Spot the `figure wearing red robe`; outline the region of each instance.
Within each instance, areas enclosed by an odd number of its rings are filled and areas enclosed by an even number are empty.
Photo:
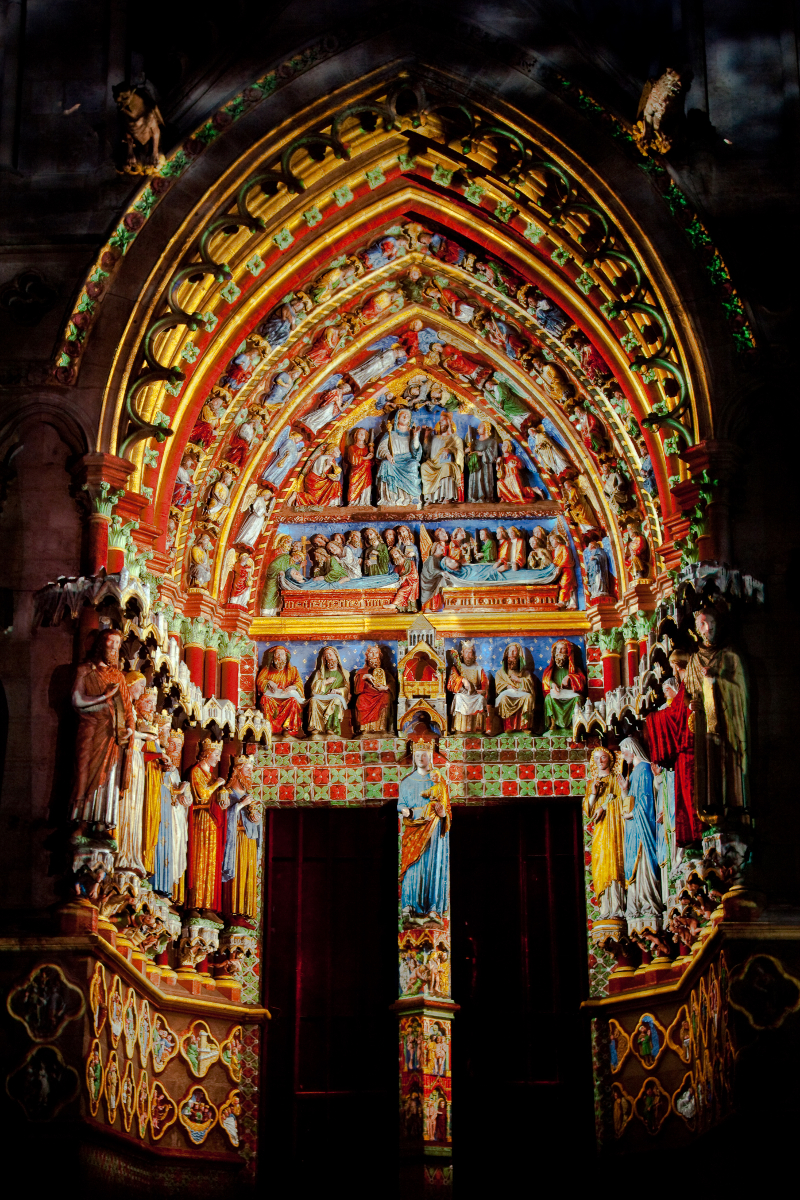
[[[187,907],[218,912],[221,905],[221,876],[225,837],[225,810],[228,806],[227,792],[221,791],[225,780],[213,777],[222,752],[222,743],[206,738],[200,745],[198,760],[189,773],[192,800],[188,823]]]
[[[644,731],[653,762],[663,767],[675,770],[675,836],[678,845],[685,846],[701,838],[703,830],[695,809],[694,798],[694,734],[690,721],[691,712],[685,685],[682,681],[677,693],[667,707],[646,717]]]
[[[197,421],[194,426],[188,440],[192,444],[202,444],[204,448],[208,449],[215,437],[219,420],[218,406],[207,401],[203,406]]]
[[[465,378],[480,390],[492,373],[491,367],[485,366],[465,355],[459,350],[449,345],[444,348],[442,359],[443,365],[453,376]]]
[[[258,704],[271,726],[273,734],[298,738],[302,736],[302,705],[304,698],[302,681],[297,668],[291,665],[289,653],[284,645],[269,648],[265,657],[265,664],[257,676]]]
[[[357,440],[347,447],[345,453],[349,468],[348,495],[348,505],[369,505],[371,500],[372,478],[372,465],[374,458],[374,451],[367,441],[367,431],[360,432],[357,428],[355,436]]]
[[[365,665],[354,673],[355,710],[359,732],[385,732],[388,728],[394,688],[394,681],[389,678],[381,667],[381,655],[379,646],[370,645],[365,650]]]
[[[333,507],[341,505],[342,493],[341,471],[332,455],[324,451],[314,461],[309,469],[302,478],[296,497],[296,504],[302,507],[307,506]]]
[[[560,572],[558,578],[559,589],[557,601],[559,605],[574,606],[577,589],[576,577],[571,552],[564,539],[557,535],[552,538],[551,544],[553,548],[553,562]]]
[[[518,456],[512,453],[506,453],[497,462],[497,487],[499,500],[508,503],[529,503],[537,499],[537,493],[530,487],[522,483],[522,472],[524,468],[522,461]]]

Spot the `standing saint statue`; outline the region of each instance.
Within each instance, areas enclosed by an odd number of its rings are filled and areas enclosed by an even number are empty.
[[[134,871],[142,878],[147,874],[143,860],[143,822],[146,792],[146,774],[145,749],[148,742],[152,742],[155,731],[149,720],[144,719],[137,713],[136,727],[128,749],[128,771],[127,786],[120,789],[119,814],[117,833],[118,852],[115,861],[116,868]],[[128,671],[125,676],[129,696],[136,712],[138,703],[146,688],[146,677],[139,671]]]
[[[395,688],[394,680],[387,675],[381,664],[381,651],[379,645],[371,644],[365,648],[365,665],[354,673],[355,712],[359,733],[384,733],[388,732]]]
[[[457,432],[455,422],[451,414],[445,411],[441,416],[428,447],[428,457],[421,467],[421,479],[425,505],[461,503],[464,498],[463,480],[464,444]]]
[[[333,646],[326,646],[319,653],[317,668],[311,679],[311,694],[308,713],[308,727],[313,739],[318,740],[326,736],[341,736],[341,722],[350,700],[350,689],[348,673],[342,665],[338,652]]]
[[[419,438],[419,432],[416,426],[412,426],[410,409],[400,409],[395,416],[394,425],[381,439],[377,446],[376,455],[379,465],[377,474],[378,490],[378,503],[379,507],[421,506],[420,461],[423,453]]]
[[[467,454],[467,464],[469,473],[467,498],[470,503],[491,503],[495,497],[495,466],[499,453],[499,443],[489,422],[483,421],[478,424],[476,439],[469,444]]]
[[[661,926],[663,907],[661,888],[661,872],[658,855],[653,772],[644,744],[638,737],[627,737],[620,744],[620,751],[625,761],[632,766],[631,774],[621,785],[629,801],[622,817],[625,823],[624,852],[627,894],[626,905],[626,918],[629,932],[642,932],[646,929],[656,932]]]
[[[114,630],[103,630],[97,635],[89,658],[78,667],[72,693],[72,704],[79,717],[76,745],[75,776],[72,795],[72,819],[79,822],[81,831],[91,824],[100,835],[116,828],[118,820],[120,786],[125,786],[125,749],[134,733],[135,717],[124,675],[118,662],[123,634]]]
[[[694,727],[695,780],[694,794],[698,812],[705,823],[711,823],[730,810],[741,812],[748,804],[748,719],[749,699],[748,684],[742,657],[726,644],[721,632],[719,614],[709,607],[695,612],[695,625],[699,640],[698,650],[690,656],[685,675],[685,686],[690,698]]]
[[[352,440],[345,450],[345,457],[349,467],[347,500],[348,506],[371,507],[372,485],[372,476],[374,453],[369,437],[369,430],[359,426],[353,430]]]
[[[535,705],[535,691],[534,676],[524,665],[524,651],[520,643],[512,643],[506,647],[503,655],[502,666],[495,674],[496,709],[503,722],[503,728],[505,733],[517,730],[530,730],[533,724]]]
[[[189,823],[188,876],[187,881],[187,907],[201,911],[205,916],[209,911],[216,916],[221,906],[221,873],[225,835],[225,812],[230,802],[222,777],[215,776],[222,752],[222,743],[206,737],[200,744],[197,761],[189,773],[192,801]]]
[[[402,819],[400,880],[401,884],[401,906],[404,924],[443,924],[443,918],[449,914],[449,832],[452,818],[448,785],[444,774],[433,766],[433,742],[418,741],[413,752],[414,770],[399,783],[398,811]]]
[[[259,706],[270,723],[273,735],[278,735],[291,739],[302,738],[302,707],[305,702],[302,680],[296,667],[291,665],[289,651],[283,646],[274,646],[266,651],[262,668],[256,679]]]
[[[153,859],[153,873],[152,882],[154,891],[182,904],[184,897],[184,876],[187,864],[188,810],[192,802],[190,782],[181,782],[180,773],[184,735],[182,731],[171,729],[171,718],[167,715],[159,723],[161,740],[169,766],[162,774],[160,796],[160,819]]]
[[[678,847],[685,847],[701,839],[703,830],[695,804],[695,748],[694,715],[691,710],[685,679],[690,657],[685,651],[673,650],[668,660],[676,675],[665,680],[662,686],[667,703],[665,707],[645,717],[644,734],[653,762],[674,772],[675,840]]]
[[[227,813],[227,829],[222,871],[222,906],[224,914],[251,919],[257,916],[257,877],[262,835],[262,823],[259,806],[252,795],[253,781],[252,775],[253,761],[249,755],[243,753],[233,760],[226,786],[230,796],[230,804]]]
[[[451,710],[452,729],[454,733],[462,735],[486,732],[487,705],[489,682],[486,674],[478,663],[474,641],[465,640],[460,643],[460,653],[452,652],[452,665],[447,681],[447,690],[453,694]]]
[[[542,681],[545,698],[545,720],[546,728],[551,731],[572,731],[574,711],[586,689],[586,677],[576,664],[578,649],[573,643],[564,638],[554,643],[551,652],[550,662],[544,672]]]
[[[600,917],[605,926],[596,929],[596,941],[613,932],[617,933],[624,928],[625,910],[625,873],[623,812],[624,794],[620,757],[606,747],[599,747],[592,752],[589,779],[583,804],[583,811],[587,819],[587,827],[591,832],[591,864],[594,892],[600,907]]]

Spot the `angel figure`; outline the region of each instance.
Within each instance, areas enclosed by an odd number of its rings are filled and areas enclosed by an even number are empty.
[[[663,155],[667,154],[672,146],[674,138],[674,128],[683,110],[683,97],[687,86],[680,73],[669,66],[659,78],[648,80],[642,91],[637,112],[637,120],[632,129],[632,135],[637,146],[642,153],[652,152]]]
[[[251,483],[248,487],[243,498],[241,511],[246,514],[233,540],[233,544],[253,548],[257,543],[262,533],[269,514],[270,504],[270,498],[267,492],[256,483]]]
[[[249,603],[253,580],[255,565],[252,557],[248,552],[237,553],[231,549],[226,556],[223,573],[230,572],[229,585],[227,589],[227,603],[246,609]],[[235,561],[230,562],[231,555]]]
[[[221,522],[230,507],[231,495],[231,486],[234,481],[234,473],[226,468],[217,480],[211,485],[206,499],[204,516],[207,520],[217,524]]]

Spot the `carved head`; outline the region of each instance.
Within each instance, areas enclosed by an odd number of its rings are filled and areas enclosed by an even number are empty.
[[[323,652],[323,658],[324,664],[330,671],[338,668],[339,663],[337,651],[332,647],[326,647]]]
[[[613,754],[606,748],[601,746],[595,749],[592,754],[592,758],[597,767],[600,774],[607,774],[610,770],[613,763]]]
[[[394,547],[396,542],[396,535],[394,530],[388,527],[383,534],[383,539],[385,543],[390,549]]]
[[[131,701],[135,706],[142,696],[147,682],[145,677],[141,672],[135,671],[126,672],[125,679]]]
[[[361,550],[363,546],[361,535],[358,530],[353,530],[348,536],[347,543],[354,548]]]
[[[379,544],[380,539],[376,530],[370,527],[369,527],[364,530],[364,536],[369,546],[373,547]]]
[[[564,667],[569,665],[569,646],[565,640],[560,640],[554,644],[552,654],[554,664],[558,667]]]
[[[711,610],[701,610],[695,613],[694,620],[696,630],[699,635],[702,642],[705,646],[713,646],[716,640],[718,629],[718,615]]]
[[[288,656],[284,647],[278,646],[273,649],[272,654],[272,666],[279,671],[284,669],[287,664]]]
[[[427,748],[414,748],[413,759],[414,765],[420,773],[425,773],[430,770],[432,763],[432,752]]]
[[[107,629],[100,632],[97,636],[93,649],[92,657],[94,661],[102,662],[108,666],[119,667],[119,656],[122,640],[122,634],[115,630]]]
[[[368,438],[368,430],[363,427],[357,427],[354,432],[353,437],[353,443],[359,447],[363,447],[366,445]]]
[[[398,432],[405,433],[409,432],[411,425],[411,413],[409,409],[403,408],[398,411],[395,420],[395,428]]]
[[[198,759],[200,762],[210,766],[215,766],[219,763],[221,756],[223,747],[222,743],[206,737],[200,744]]]
[[[413,543],[413,539],[409,527],[405,526],[400,526],[397,531],[397,535],[399,543],[404,545],[409,543]]]
[[[380,667],[381,663],[381,653],[380,649],[377,645],[371,644],[366,647],[365,654],[365,664],[372,669],[376,669]]]
[[[463,663],[467,665],[473,665],[476,661],[476,653],[474,641],[469,640],[465,640],[461,642],[460,655]]]
[[[491,437],[492,432],[492,428],[489,422],[483,421],[479,423],[477,430],[478,438],[483,440]]]
[[[503,456],[509,456],[513,455],[514,451],[513,442],[507,439],[502,442],[502,450]]]
[[[397,566],[402,566],[404,559],[404,554],[400,549],[396,547],[390,550],[390,560]]]
[[[507,669],[516,670],[520,669],[522,655],[521,648],[518,643],[511,643],[507,648],[505,654],[505,658]]]

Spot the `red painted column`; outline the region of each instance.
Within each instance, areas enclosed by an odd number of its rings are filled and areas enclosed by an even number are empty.
[[[123,568],[125,564],[125,555],[123,547],[109,546],[107,550],[107,569],[108,573],[113,574],[119,573]]]
[[[109,520],[104,514],[93,512],[88,516],[87,529],[86,552],[86,573],[90,575],[98,574],[102,568],[107,568],[108,556],[108,542]]]
[[[620,686],[620,675],[621,657],[619,653],[603,649],[602,663],[603,671],[603,686],[604,692],[608,692]]]
[[[625,644],[626,678],[628,686],[632,685],[638,673],[639,659],[639,648],[637,639],[626,639]]]
[[[189,670],[190,677],[193,683],[202,689],[204,682],[204,664],[205,650],[204,646],[194,643],[184,645],[184,660]]]
[[[205,698],[209,698],[218,694],[217,687],[217,668],[218,652],[215,646],[205,648],[204,657],[203,688],[203,694]]]
[[[219,664],[220,680],[220,699],[229,700],[238,708],[239,704],[239,659],[222,657]]]

